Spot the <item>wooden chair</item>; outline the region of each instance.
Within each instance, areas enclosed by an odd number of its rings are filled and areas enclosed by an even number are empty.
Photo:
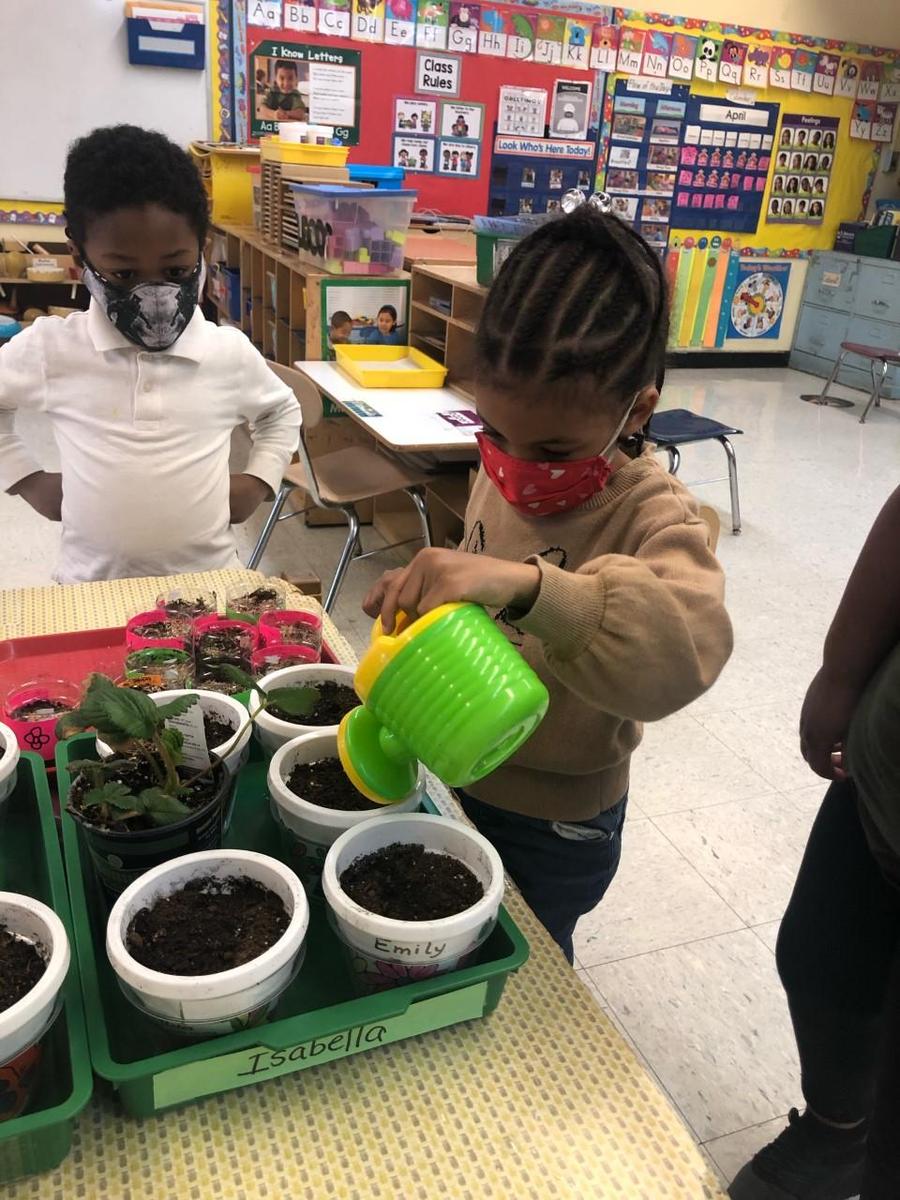
[[[419,515],[424,546],[432,545],[424,492],[427,474],[415,472],[371,447],[362,445],[344,448],[311,458],[306,445],[304,431],[315,427],[323,418],[322,399],[314,383],[299,371],[270,362],[269,367],[292,388],[301,406],[303,422],[298,450],[299,461],[288,468],[247,566],[252,570],[257,567],[277,523],[302,514],[308,508],[286,512],[282,511],[290,494],[297,489],[304,489],[315,507],[341,511],[347,519],[348,534],[323,603],[324,612],[331,612],[351,562],[407,543],[400,542],[365,553],[360,552],[360,521],[355,505],[364,500],[403,490],[409,496]]]
[[[802,394],[801,399],[818,405],[845,408],[854,407],[854,401],[829,395],[829,389],[835,380],[846,356],[852,354],[868,360],[872,381],[872,390],[859,422],[864,424],[873,406],[881,407],[881,392],[889,366],[900,366],[900,351],[865,344],[846,341],[841,343],[841,349],[833,368],[821,392],[817,394]],[[880,376],[876,372],[876,364],[880,364]]]

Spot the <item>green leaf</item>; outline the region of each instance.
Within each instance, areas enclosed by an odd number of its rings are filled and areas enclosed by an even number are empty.
[[[95,673],[90,678],[87,688],[78,707],[61,718],[58,727],[63,738],[72,732],[93,729],[112,744],[129,740],[151,740],[162,720],[149,696],[134,689],[117,687],[109,678]]]
[[[256,682],[252,675],[241,669],[231,664],[222,664],[217,667],[217,674],[222,681],[231,682],[238,684],[244,689],[252,689],[256,687]]]
[[[311,715],[319,698],[319,689],[313,686],[294,687],[269,688],[265,693],[265,697],[269,705],[275,705],[290,716],[299,717]]]
[[[81,806],[84,808],[96,805],[104,805],[118,809],[135,809],[137,799],[128,786],[118,781],[108,781],[85,792],[81,798]]]
[[[156,713],[164,720],[168,720],[182,715],[192,707],[199,701],[199,697],[195,694],[189,694],[184,696],[175,698],[161,705],[156,705]]]
[[[184,741],[182,732],[179,729],[171,727],[166,727],[160,734],[160,741],[175,765],[179,765]]]
[[[191,812],[190,808],[180,800],[158,787],[144,789],[137,798],[143,812],[158,826],[164,826],[182,819]]]
[[[239,612],[232,610],[226,608],[225,615],[225,619],[242,622],[249,625],[257,625],[259,618],[259,614]]]

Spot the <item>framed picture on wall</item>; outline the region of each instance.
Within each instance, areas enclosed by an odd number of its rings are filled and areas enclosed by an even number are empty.
[[[407,345],[408,339],[409,280],[373,279],[323,279],[320,284],[321,306],[321,334],[322,356],[323,360],[333,360],[335,344]]]
[[[434,167],[435,139],[426,137],[412,137],[395,134],[393,138],[393,165],[409,172],[416,172],[433,173]]]
[[[551,136],[582,140],[586,138],[590,115],[590,106],[592,86],[590,82],[579,80],[557,80],[554,89],[549,126]]]
[[[441,107],[440,136],[448,138],[480,140],[483,128],[485,106],[480,104],[444,102]]]

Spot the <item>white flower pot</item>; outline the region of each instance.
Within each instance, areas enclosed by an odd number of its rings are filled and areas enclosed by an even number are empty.
[[[20,750],[15,733],[9,726],[0,723],[0,750],[3,754],[0,758],[0,814],[2,814],[4,803],[8,799],[15,787],[17,778],[17,769],[20,756]]]
[[[27,994],[0,1014],[0,1066],[9,1062],[40,1040],[52,1024],[61,1006],[60,994],[70,963],[70,950],[67,935],[60,919],[48,906],[28,896],[9,892],[0,892],[0,922],[13,933],[34,943],[44,958],[47,965],[41,978]]]
[[[504,873],[499,854],[480,833],[454,819],[426,814],[390,814],[348,828],[333,844],[326,857],[321,883],[339,938],[349,950],[358,988],[364,991],[377,991],[415,979],[445,973],[465,964],[465,960],[483,943],[495,926],[504,890]],[[341,888],[339,880],[344,870],[356,859],[396,842],[419,843],[429,850],[449,854],[469,867],[484,887],[484,895],[474,906],[452,916],[432,921],[402,921],[375,914],[356,904]]]
[[[151,694],[149,698],[158,706],[183,695],[198,695],[202,712],[230,723],[235,727],[235,734],[219,746],[210,747],[210,753],[222,760],[229,774],[235,775],[248,759],[252,729],[247,708],[232,697],[214,692],[191,688],[169,690]],[[113,749],[98,737],[95,742],[98,754],[102,759],[113,756]]]
[[[301,735],[284,744],[275,753],[268,767],[268,786],[273,817],[285,833],[292,864],[311,894],[321,891],[321,873],[327,850],[343,832],[366,821],[393,814],[413,812],[420,806],[425,786],[425,775],[421,766],[415,790],[398,803],[356,811],[348,811],[326,808],[309,802],[291,791],[286,782],[296,765],[328,758],[337,758],[337,733],[331,728]]]
[[[238,850],[212,850],[189,854],[151,869],[128,887],[116,901],[107,924],[106,951],[123,993],[137,1008],[165,1027],[190,1038],[216,1036],[249,1027],[264,1019],[301,967],[310,912],[301,882],[291,870],[273,858],[253,852]],[[243,877],[254,878],[281,898],[290,916],[288,927],[279,940],[256,959],[235,968],[207,975],[181,976],[155,971],[138,963],[127,950],[124,937],[136,912],[180,889],[191,879]]]
[[[303,664],[280,669],[262,678],[258,686],[264,691],[279,687],[313,685],[324,682],[334,682],[353,687],[355,671],[353,667],[336,664]],[[254,721],[256,737],[267,753],[273,754],[284,744],[305,733],[318,732],[327,729],[335,730],[337,726],[306,725],[282,720],[263,710],[257,714]],[[261,701],[258,690],[251,692],[249,704],[250,713],[255,713]]]

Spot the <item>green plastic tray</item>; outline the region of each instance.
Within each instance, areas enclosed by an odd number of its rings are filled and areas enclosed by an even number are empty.
[[[64,1008],[44,1042],[44,1056],[36,1092],[23,1116],[0,1124],[0,1183],[30,1174],[47,1171],[57,1166],[70,1151],[74,1120],[88,1102],[92,1089],[92,1079],[74,949],[71,966],[63,990]],[[28,894],[54,908],[72,940],[72,925],[57,831],[43,762],[36,754],[24,753],[19,762],[17,784],[0,823],[0,890]]]
[[[357,997],[340,944],[328,925],[324,903],[312,902],[305,964],[279,1004],[273,1019],[258,1027],[206,1041],[180,1042],[140,1015],[122,995],[105,953],[106,902],[97,884],[75,822],[63,812],[63,836],[79,966],[87,1014],[91,1058],[95,1072],[116,1088],[127,1112],[141,1117],[248,1084],[257,1083],[490,1013],[497,1006],[508,975],[527,961],[528,943],[503,908],[496,928],[481,950],[478,963],[448,975],[417,981],[373,996]],[[287,862],[269,808],[265,763],[256,752],[240,775],[227,845],[257,850]],[[68,781],[67,759],[91,757],[93,738],[77,737],[56,747],[62,805]]]

